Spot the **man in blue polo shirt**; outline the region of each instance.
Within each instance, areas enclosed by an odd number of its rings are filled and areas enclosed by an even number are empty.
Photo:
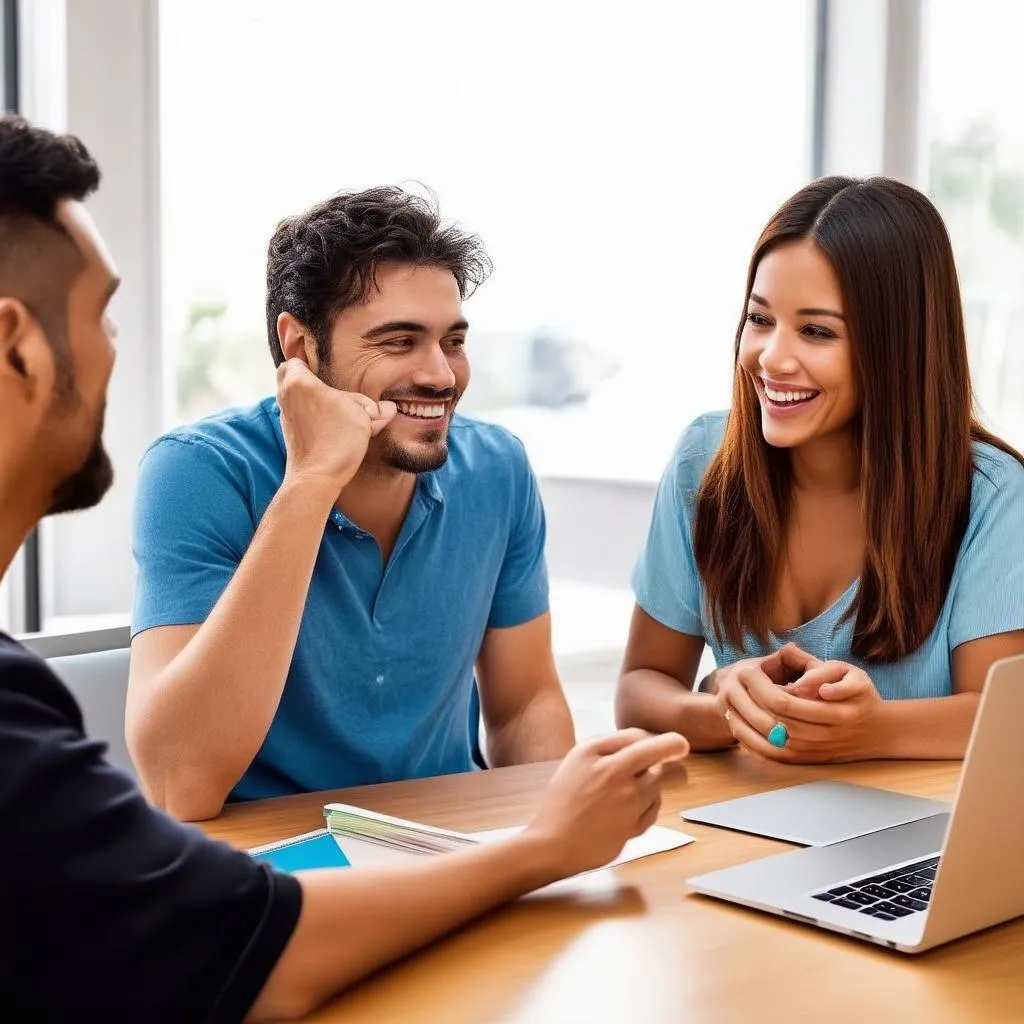
[[[278,396],[171,431],[152,445],[142,460],[133,532],[137,571],[127,737],[144,786],[153,800],[185,820],[216,816],[226,799],[246,799],[471,770],[476,736],[477,686],[488,737],[487,761],[494,766],[562,757],[573,743],[573,728],[551,653],[542,504],[521,443],[503,429],[454,414],[469,379],[463,300],[490,270],[478,239],[440,221],[432,205],[397,188],[380,188],[333,198],[279,225],[269,247],[267,309],[268,340],[278,371]]]
[[[145,801],[131,780],[104,761],[105,745],[84,735],[82,715],[72,695],[40,658],[0,632],[0,1020],[176,1023],[292,1020],[372,972],[527,891],[606,863],[659,816],[661,765],[686,755],[686,740],[629,730],[579,745],[554,773],[531,825],[504,841],[372,872],[326,869],[286,875],[172,820]],[[83,202],[99,186],[100,170],[80,140],[0,116],[0,523],[0,577],[5,574],[26,536],[45,515],[95,506],[113,481],[102,433],[116,332],[107,309],[119,283],[115,265]]]

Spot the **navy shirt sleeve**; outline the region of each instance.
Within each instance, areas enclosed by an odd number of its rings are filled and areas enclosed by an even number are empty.
[[[103,761],[103,744],[84,737],[78,705],[43,662],[5,637],[0,640],[0,989],[0,1020],[238,1021],[246,1014],[289,940],[301,910],[299,883],[177,822],[148,805],[130,779]]]

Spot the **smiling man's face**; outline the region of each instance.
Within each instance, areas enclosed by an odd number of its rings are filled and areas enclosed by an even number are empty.
[[[364,302],[346,308],[336,318],[331,329],[331,361],[319,373],[326,383],[343,390],[361,393],[377,401],[394,400],[400,410],[394,421],[370,443],[366,463],[409,473],[423,473],[441,467],[448,456],[447,435],[453,411],[469,381],[470,371],[464,348],[468,326],[462,311],[462,299],[453,273],[437,267],[397,264],[382,264],[376,271],[376,284]]]

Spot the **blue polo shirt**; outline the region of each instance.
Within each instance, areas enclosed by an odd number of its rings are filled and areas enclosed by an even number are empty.
[[[230,796],[233,800],[252,799],[472,770],[477,719],[474,666],[486,629],[516,626],[548,610],[548,583],[544,559],[545,521],[537,486],[521,443],[504,429],[456,415],[449,429],[449,458],[440,469],[417,476],[414,497],[386,568],[376,541],[335,509],[325,525],[291,666],[276,716],[255,759]],[[230,411],[169,432],[148,448],[141,463],[133,526],[133,552],[137,569],[131,634],[163,625],[203,623],[230,581],[284,475],[286,452],[277,403],[271,397],[252,407]]]
[[[834,604],[812,619],[763,643],[747,633],[740,648],[717,636],[694,555],[692,538],[697,496],[705,471],[722,442],[728,414],[714,413],[701,416],[685,431],[665,472],[657,494],[648,537],[632,578],[637,602],[652,618],[681,633],[704,637],[720,667],[748,657],[761,657],[790,641],[822,660],[839,660],[856,665],[868,673],[882,697],[888,700],[949,696],[953,691],[952,656],[958,646],[979,638],[1024,629],[1024,467],[1014,457],[986,443],[973,444],[974,469],[969,521],[959,550],[948,592],[931,633],[920,647],[903,659],[886,663],[864,663],[852,654],[855,619],[850,613],[860,585],[856,579]]]

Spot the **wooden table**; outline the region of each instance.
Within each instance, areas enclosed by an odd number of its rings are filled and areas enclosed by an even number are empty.
[[[768,1021],[898,1021],[902,1024],[961,1022],[1024,1021],[1024,918],[913,958],[688,892],[684,878],[787,849],[787,844],[679,821],[678,809],[817,778],[834,778],[942,799],[953,798],[960,762],[874,762],[817,769],[762,765],[736,753],[694,756],[667,777],[660,824],[689,831],[698,841],[688,847],[584,877],[573,896],[536,895],[496,912],[354,988],[312,1018],[319,1021],[473,1024],[502,1021],[558,1023],[615,1021],[638,1024]],[[553,766],[535,765],[266,801],[233,807],[205,826],[207,833],[245,848],[321,827],[323,803],[336,800],[411,819],[468,831],[527,822]],[[993,813],[1024,813],[1022,808],[993,808]]]

